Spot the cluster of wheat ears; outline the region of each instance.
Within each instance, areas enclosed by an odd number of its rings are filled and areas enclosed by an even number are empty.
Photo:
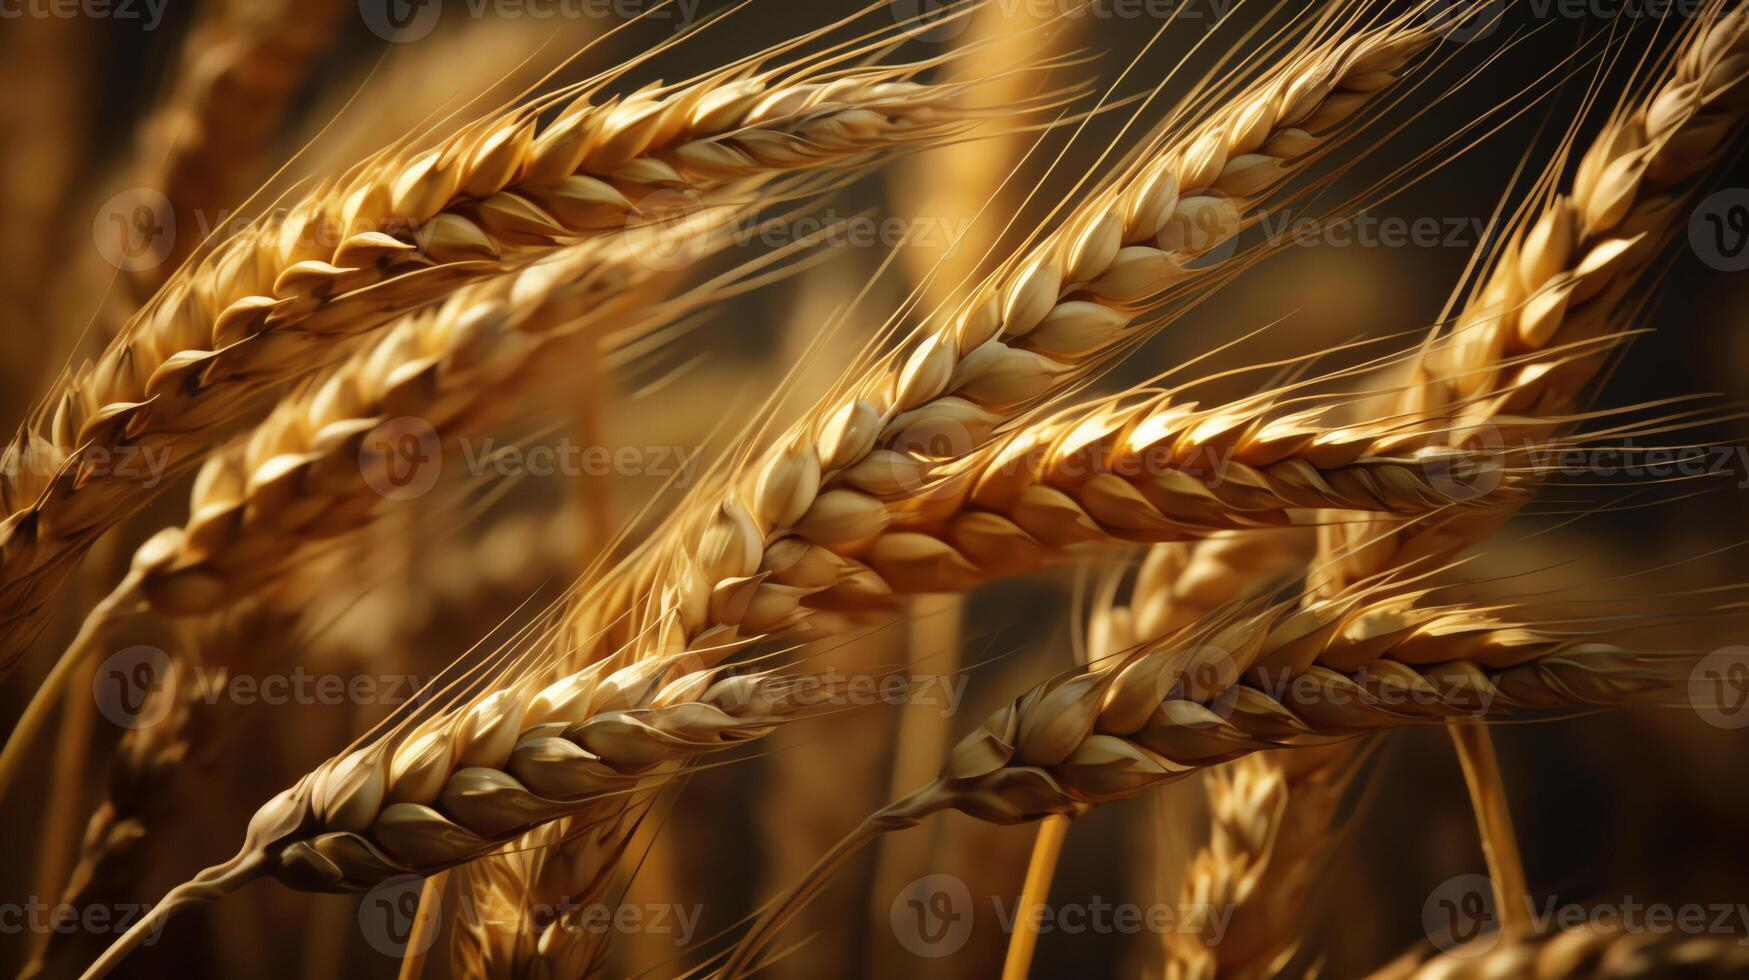
[[[428,669],[420,696],[354,721],[345,746],[253,810],[235,857],[173,887],[124,931],[47,928],[20,948],[25,975],[98,977],[133,966],[141,944],[262,877],[294,890],[364,892],[412,879],[418,900],[399,975],[574,977],[630,968],[581,916],[633,878],[654,846],[719,820],[678,793],[699,773],[742,773],[775,733],[820,732],[862,714],[830,659],[900,627],[928,631],[960,671],[976,666],[949,597],[1015,576],[1074,581],[1072,669],[1008,663],[1036,680],[979,723],[890,734],[881,756],[789,743],[826,773],[891,769],[890,800],[826,828],[832,839],[679,958],[637,972],[739,976],[792,966],[809,938],[800,926],[873,844],[949,809],[986,823],[1037,825],[1018,901],[1044,903],[1065,837],[1090,810],[1178,783],[1206,801],[1179,829],[1201,846],[1169,874],[1180,908],[1224,909],[1221,932],[1170,931],[1145,970],[1169,977],[1260,977],[1301,970],[1322,945],[1300,908],[1376,774],[1368,753],[1388,729],[1444,725],[1463,767],[1498,915],[1480,940],[1414,949],[1380,976],[1725,976],[1749,969],[1737,937],[1530,928],[1527,881],[1487,723],[1558,719],[1625,705],[1691,705],[1702,656],[1680,627],[1736,621],[1727,585],[1607,608],[1527,587],[1504,599],[1464,591],[1466,562],[1549,484],[1558,453],[1728,421],[1729,408],[1600,404],[1599,387],[1638,333],[1669,256],[1749,117],[1749,10],[1717,0],[1652,25],[1599,25],[1560,63],[1525,67],[1509,4],[1328,2],[1272,9],[1213,54],[1166,16],[1129,60],[1083,38],[1085,6],[879,4],[737,59],[724,56],[734,25],[769,25],[753,2],[642,49],[613,29],[436,35],[418,73],[370,72],[298,152],[278,159],[274,136],[352,4],[238,2],[200,10],[155,110],[101,191],[153,187],[179,230],[152,263],[71,263],[82,319],[62,337],[74,352],[29,406],[0,464],[0,665],[22,711],[0,754],[0,794],[44,823],[33,843],[12,842],[64,916],[136,893],[171,809],[226,797],[224,781],[176,782],[213,744],[297,719],[216,705],[195,684],[211,668],[268,674],[312,657],[325,598],[423,610],[424,622],[353,639],[371,659]],[[1150,341],[1282,248],[1255,230],[1285,208],[1320,204],[1337,223],[1515,123],[1544,119],[1542,134],[1434,325],[1220,370],[1146,363]],[[737,330],[731,298],[822,283],[824,299],[750,401],[674,370],[662,398],[711,415],[707,462],[662,486],[639,484],[630,516],[604,504],[608,481],[574,478],[559,514],[503,524],[492,555],[457,530],[488,520],[514,481],[446,478],[429,494],[404,493],[403,446],[452,461],[493,433],[514,445],[562,423],[612,443],[604,406],[683,337]],[[971,218],[950,242],[888,242],[879,274],[908,281],[901,298],[829,275],[825,245],[844,216],[801,223],[862,181],[894,173],[899,205]],[[1350,201],[1327,194],[1360,164],[1401,144],[1433,101],[1460,102],[1474,78],[1516,72],[1517,96],[1479,110]],[[90,725],[99,666],[158,637],[140,693],[149,725]],[[7,306],[23,324],[55,316],[42,256],[8,241]],[[570,582],[474,636],[443,625],[474,593],[533,595],[553,579]],[[1026,977],[1039,936],[1024,915],[982,974]],[[680,82],[628,83],[677,51],[714,66]],[[47,222],[37,173],[4,217]],[[901,657],[856,680],[905,681],[930,667]],[[813,227],[774,247],[749,248],[748,228]],[[364,94],[432,85],[444,95],[374,104]],[[1164,52],[1216,56],[1188,81]],[[1578,90],[1579,112],[1538,115],[1556,94]],[[83,774],[102,763],[101,800],[82,806]],[[1210,352],[1245,357],[1251,324]]]

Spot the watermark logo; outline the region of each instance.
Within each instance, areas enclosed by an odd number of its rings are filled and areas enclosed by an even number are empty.
[[[1730,646],[1712,652],[1696,664],[1689,678],[1689,696],[1691,705],[1706,722],[1719,728],[1734,729],[1749,726],[1749,646]]]
[[[359,0],[360,15],[366,26],[381,39],[395,43],[403,43],[417,41],[429,35],[436,26],[441,13],[441,0]]]
[[[1749,188],[1728,188],[1713,194],[1701,202],[1691,215],[1688,230],[1690,245],[1702,262],[1719,271],[1733,272],[1749,269]]]
[[[358,907],[358,920],[361,932],[369,945],[383,955],[397,958],[426,952],[436,937],[437,930],[427,930],[415,940],[414,927],[418,916],[423,879],[416,875],[403,875],[383,881],[366,893]],[[428,909],[428,914],[436,915],[437,909]]]
[[[138,187],[122,191],[112,196],[99,209],[92,223],[93,240],[101,256],[113,267],[124,272],[148,271],[162,265],[169,257],[176,233],[176,218],[170,200],[155,188]]]
[[[896,896],[890,910],[890,923],[896,938],[912,954],[926,958],[941,958],[958,952],[969,939],[973,924],[972,896],[962,880],[951,874],[932,874],[915,879]]]
[[[1231,199],[1217,191],[1206,189],[1189,198],[1181,199],[1173,210],[1163,218],[1154,238],[1157,247],[1169,254],[1182,254],[1191,256],[1190,264],[1199,269],[1211,269],[1229,260],[1238,249],[1238,234],[1243,224],[1242,215]]]
[[[370,488],[387,499],[400,501],[421,497],[434,487],[442,470],[441,442],[435,429],[428,421],[415,416],[403,416],[385,421],[366,434],[359,447],[359,465],[362,476]]]
[[[922,491],[932,481],[935,462],[959,459],[972,452],[980,442],[967,426],[954,419],[936,416],[922,418],[901,430],[890,443],[889,450],[872,457],[866,464],[880,468],[875,483],[887,482],[882,490],[896,490],[908,494]]]
[[[702,235],[708,235],[695,218],[704,208],[703,199],[695,192],[677,188],[659,188],[635,202],[624,237],[625,246],[636,262],[655,273],[676,272],[686,269],[700,258],[704,251],[698,246]]]
[[[1505,470],[1503,465],[1504,441],[1498,428],[1482,424],[1454,435],[1454,446],[1433,449],[1422,455],[1423,471],[1429,485],[1448,499],[1455,501],[1469,501],[1483,498],[1494,492],[1504,480]]]
[[[1168,701],[1188,701],[1200,706],[1207,714],[1176,718],[1175,725],[1188,729],[1199,729],[1215,727],[1230,719],[1240,699],[1238,663],[1230,650],[1216,646],[1204,644],[1182,650],[1174,665],[1158,672],[1153,682],[1156,688],[1156,704]]]
[[[121,728],[134,729],[149,727],[163,721],[174,707],[174,698],[168,695],[176,683],[176,665],[164,651],[149,645],[129,646],[109,656],[99,665],[92,679],[93,696],[98,710],[109,721]]]
[[[1422,915],[1424,931],[1431,943],[1442,952],[1464,956],[1474,956],[1489,951],[1499,940],[1499,920],[1495,906],[1491,878],[1477,874],[1464,874],[1449,879],[1433,891],[1424,903]]]

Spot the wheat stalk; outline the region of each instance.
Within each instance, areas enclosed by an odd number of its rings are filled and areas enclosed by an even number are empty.
[[[824,66],[805,62],[788,68],[737,67],[683,86],[649,89],[599,105],[574,90],[487,116],[424,151],[394,146],[231,238],[176,273],[96,360],[63,377],[0,459],[0,594],[7,611],[0,627],[0,668],[9,668],[36,631],[50,593],[91,540],[142,501],[150,478],[138,468],[104,465],[123,452],[156,452],[179,470],[196,462],[214,426],[267,386],[319,368],[340,350],[336,343],[444,295],[461,284],[526,262],[571,241],[693,206],[687,194],[825,166],[855,166],[876,152],[945,138],[968,127],[970,115],[955,106],[961,91],[913,83],[917,65],[822,72]],[[573,93],[576,98],[544,127],[536,117]]]

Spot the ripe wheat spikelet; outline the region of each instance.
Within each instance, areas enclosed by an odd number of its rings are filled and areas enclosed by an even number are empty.
[[[458,433],[475,432],[502,419],[550,346],[583,333],[600,334],[607,347],[627,343],[663,322],[662,317],[642,312],[662,279],[620,238],[602,238],[576,245],[516,271],[460,289],[439,305],[405,316],[302,393],[282,401],[239,444],[206,460],[191,492],[187,526],[162,530],[138,550],[134,562],[140,591],[154,610],[176,615],[210,612],[279,573],[301,542],[330,538],[366,524],[386,499],[360,464],[366,437],[389,418],[416,417],[447,447]],[[690,243],[701,253],[710,248],[711,234],[702,226]]]
[[[1573,356],[1573,346],[1607,333],[1630,311],[1629,296],[1683,217],[1682,205],[1696,177],[1728,153],[1749,109],[1749,10],[1739,9],[1701,21],[1656,85],[1640,101],[1615,115],[1582,157],[1568,192],[1552,196],[1534,220],[1520,227],[1448,335],[1431,341],[1403,398],[1405,411],[1423,411],[1464,401],[1453,441],[1483,447],[1543,437],[1538,427],[1525,427],[1522,417],[1556,418],[1567,412],[1606,358],[1603,350]],[[1333,557],[1319,587],[1335,589],[1405,562],[1446,556],[1479,540],[1503,519],[1499,514],[1429,522],[1387,534],[1379,527],[1329,528],[1325,554]]]
[[[1625,931],[1616,923],[1592,923],[1554,934],[1515,941],[1491,934],[1442,954],[1417,951],[1370,975],[1368,980],[1481,980],[1485,978],[1510,977],[1537,980],[1672,980],[1683,977],[1695,980],[1741,980],[1749,975],[1749,948],[1740,937],[1711,935],[1704,936]]]
[[[1527,627],[1492,610],[1418,605],[1404,596],[1373,597],[1365,589],[1303,607],[1287,604],[1138,649],[1107,664],[1053,678],[1018,698],[957,745],[936,781],[873,815],[752,927],[723,971],[730,977],[743,976],[796,903],[807,900],[833,869],[879,834],[913,826],[930,813],[951,808],[992,823],[1019,823],[1126,799],[1208,767],[1268,748],[1327,746],[1373,732],[1455,719],[1570,711],[1667,695],[1680,688],[1695,658],[1685,655],[1634,653],[1605,643]]]
[[[1260,401],[1199,410],[1169,395],[1074,412],[1027,427],[968,457],[927,469],[861,477],[863,489],[828,491],[796,528],[801,537],[816,544],[767,563],[768,581],[801,589],[818,586],[821,567],[854,586],[849,600],[866,602],[873,587],[908,592],[959,590],[997,575],[1029,571],[1078,544],[1187,539],[1229,529],[1286,525],[1313,519],[1307,512],[1344,499],[1343,510],[1412,516],[1470,504],[1448,497],[1446,479],[1467,486],[1472,477],[1450,450],[1400,440],[1401,417],[1336,428],[1323,422],[1317,409],[1285,412]],[[1516,478],[1503,478],[1495,493],[1515,495]],[[828,607],[836,597],[830,589],[808,600]],[[896,495],[910,485],[910,497]]]
[[[537,116],[571,91],[488,116],[426,150],[392,147],[216,246],[178,271],[132,319],[99,358],[62,377],[0,459],[0,499],[9,515],[0,524],[0,669],[9,669],[34,634],[54,587],[96,535],[144,501],[143,472],[98,464],[124,449],[167,453],[177,472],[197,462],[215,426],[268,386],[317,369],[343,351],[336,343],[445,295],[466,281],[502,272],[578,238],[619,230],[650,215],[691,207],[700,191],[828,166],[857,167],[873,153],[947,138],[971,126],[973,114],[956,107],[961,91],[912,82],[915,65],[848,69],[815,79],[807,63],[789,70],[744,65],[692,83],[594,104],[586,90],[544,127]]]

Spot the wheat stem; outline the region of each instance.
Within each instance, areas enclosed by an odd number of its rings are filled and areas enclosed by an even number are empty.
[[[1485,728],[1473,721],[1465,720],[1448,724],[1477,817],[1496,908],[1500,910],[1500,928],[1507,936],[1515,938],[1526,934],[1532,929],[1530,893],[1493,742]]]
[[[1038,937],[1037,924],[1032,910],[1046,905],[1055,869],[1070,825],[1070,816],[1054,815],[1040,821],[1022,890],[1016,908],[1016,917],[1001,974],[1002,980],[1027,980]]]

